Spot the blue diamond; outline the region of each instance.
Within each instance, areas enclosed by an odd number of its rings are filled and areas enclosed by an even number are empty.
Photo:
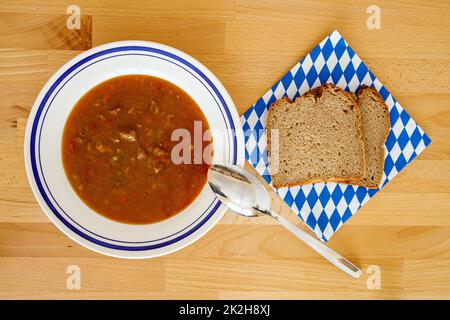
[[[407,162],[403,155],[404,154],[400,154],[396,162],[395,161],[395,166],[398,172],[399,172],[406,166]]]
[[[309,55],[314,63],[317,59],[321,51],[319,46],[316,46],[310,53]]]
[[[430,145],[431,141],[430,137],[427,135],[425,133],[423,137],[425,146],[426,146]]]
[[[345,223],[352,215],[352,214],[349,208],[347,208],[344,213],[342,217],[342,223]]]
[[[329,79],[330,75],[329,69],[328,69],[327,65],[324,65],[319,75],[319,80],[321,83],[325,83]]]
[[[247,121],[245,121],[243,125],[243,129],[244,133],[249,131],[250,129],[249,125]],[[249,138],[245,136],[247,142],[248,139]]]
[[[305,78],[305,74],[303,69],[301,66],[296,73],[293,78],[295,83],[298,89],[300,87],[303,82]]]
[[[327,187],[324,187],[322,191],[319,196],[319,200],[323,208],[324,207],[325,207],[330,199],[330,194]]]
[[[391,124],[395,124],[397,121],[399,117],[400,116],[396,107],[393,107],[390,111],[390,120]]]
[[[291,72],[288,72],[281,80],[282,83],[285,89],[287,90],[291,84],[293,80],[293,76],[292,76]]]
[[[419,127],[416,127],[412,134],[410,138],[411,143],[414,149],[415,148],[416,148],[422,139],[421,133],[420,132],[418,128]]]
[[[306,221],[307,225],[310,226],[314,231],[315,225],[316,227],[317,222],[313,214],[309,214],[309,215]]]
[[[319,227],[322,232],[324,231],[329,221],[329,220],[325,212],[323,211],[322,211],[317,222]]]
[[[347,50],[348,54],[351,60],[351,57],[352,59],[354,55],[355,57],[355,52],[353,50],[349,45],[347,48]]]
[[[273,103],[276,99],[276,97],[272,94],[267,102],[267,104],[266,104],[268,107],[269,109]]]
[[[307,81],[310,87],[312,87],[316,80],[318,75],[316,70],[314,66],[313,65],[306,76]]]
[[[267,106],[263,99],[259,99],[254,106],[254,109],[256,113],[260,118],[262,114],[263,114],[267,107]]]
[[[391,151],[395,144],[397,140],[393,131],[390,131],[385,144],[388,151]]]
[[[357,76],[360,82],[361,81],[365,78],[365,77],[368,71],[368,68],[363,64],[365,63],[360,63],[356,71]]]
[[[330,219],[330,223],[333,229],[333,231],[337,231],[336,230],[338,226],[341,221],[341,218],[338,212],[335,210],[331,216]]]
[[[318,196],[314,188],[313,188],[308,195],[306,199],[310,208],[313,208],[315,205],[318,199]]]
[[[344,76],[348,84],[353,77],[355,73],[354,67],[352,63],[349,63],[346,68],[344,72]]]
[[[254,108],[251,108],[244,113],[244,117],[247,121],[248,120],[253,110],[252,109]],[[262,100],[261,98],[258,100]]]
[[[341,38],[337,43],[335,47],[335,54],[338,60],[340,59],[345,51],[346,47],[347,47],[343,38]]]
[[[333,47],[330,39],[328,38],[322,49],[322,54],[324,57],[325,61],[327,61],[333,51]]]
[[[336,65],[332,71],[331,74],[332,79],[334,83],[338,83],[343,74],[342,68],[341,68],[340,64],[336,64]]]
[[[397,140],[399,145],[402,151],[404,149],[409,140],[409,137],[406,131],[407,130],[402,130],[401,134],[400,135]]]
[[[288,205],[288,206],[292,206],[292,205],[294,201],[294,197],[293,199],[292,195],[290,191],[287,191],[287,192],[283,199]]]
[[[379,190],[380,189],[368,189],[368,194],[371,199]],[[385,183],[389,182],[387,180],[386,179]]]
[[[406,126],[410,119],[410,117],[405,110],[401,110],[403,111],[401,112],[400,117],[404,126]]]
[[[347,185],[345,190],[344,193],[344,197],[348,205],[351,202],[355,194],[355,192],[353,188],[353,186]]]
[[[417,157],[417,153],[414,151],[413,151],[408,162],[409,163],[410,163]]]
[[[263,130],[265,130],[260,120],[257,120],[254,127],[254,132],[256,140],[259,141],[261,135]]]
[[[379,92],[379,93],[385,101],[386,101],[389,95],[389,93],[383,85],[382,87]]]
[[[357,186],[356,195],[357,197],[359,202],[361,203],[364,199],[367,193],[367,189],[363,187],[359,186],[358,188]]]
[[[335,206],[336,204],[337,206],[341,199],[343,194],[340,187],[337,184],[336,186],[332,193],[331,197]]]
[[[295,203],[297,207],[297,208],[301,209],[303,206],[306,200],[306,198],[303,192],[301,191],[299,192],[298,192],[295,198]]]
[[[384,173],[385,171],[386,176],[389,176],[390,172],[391,172],[394,166],[394,163],[392,158],[389,154],[386,156],[384,168]]]

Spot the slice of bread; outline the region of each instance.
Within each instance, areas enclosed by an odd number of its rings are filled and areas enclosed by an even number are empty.
[[[365,172],[365,161],[360,112],[352,95],[332,84],[325,84],[302,95],[293,102],[286,98],[275,101],[268,111],[267,126],[268,150],[271,176],[274,187],[284,187],[319,182],[331,181],[342,182],[363,179]]]
[[[369,188],[378,188],[381,182],[384,168],[385,156],[385,150],[384,146],[390,130],[390,125],[389,110],[383,99],[375,89],[367,86],[363,86],[358,90],[357,103],[361,113],[366,162],[366,168],[364,178],[354,181],[349,181],[349,183],[363,186]]]

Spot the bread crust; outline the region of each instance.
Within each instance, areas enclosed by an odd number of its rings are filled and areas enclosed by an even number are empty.
[[[357,92],[357,98],[365,91],[370,91],[375,99],[381,104],[387,120],[386,123],[386,129],[384,139],[382,140],[382,144],[380,150],[379,159],[381,166],[384,171],[385,157],[385,150],[384,146],[390,131],[391,126],[390,123],[389,109],[385,102],[376,89],[373,88],[366,85],[362,85]],[[382,173],[377,182],[374,181],[375,186],[365,182],[364,177],[359,180],[350,180],[344,182],[353,185],[362,186],[371,189],[378,189],[381,183],[382,177]]]
[[[356,177],[343,177],[341,178],[337,177],[325,179],[313,178],[313,179],[297,181],[292,183],[280,184],[275,183],[272,178],[272,183],[275,188],[289,187],[314,183],[327,182],[332,182],[343,183],[351,181],[357,181],[364,178],[366,165],[365,158],[365,152],[362,125],[362,118],[360,110],[355,99],[355,94],[347,92],[341,88],[331,83],[325,83],[320,86],[310,90],[299,97],[294,101],[286,97],[277,100],[269,107],[267,119],[268,119],[266,132],[267,140],[267,148],[269,163],[270,159],[271,142],[269,130],[270,125],[269,120],[271,119],[270,115],[277,106],[284,103],[292,104],[298,99],[313,98],[317,101],[322,96],[323,92],[327,89],[335,92],[341,94],[348,99],[355,113],[356,121],[357,140],[359,141],[360,151],[361,175]]]

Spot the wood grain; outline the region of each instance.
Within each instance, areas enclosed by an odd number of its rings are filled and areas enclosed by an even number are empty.
[[[378,1],[382,15],[382,29],[370,31],[366,26],[368,1],[288,1],[210,0],[183,1],[179,0],[137,1],[81,0],[76,3],[81,8],[82,26],[81,30],[67,30],[66,0],[19,0],[0,2],[0,122],[0,298],[51,299],[57,298],[72,299],[191,299],[353,299],[415,299],[450,298],[450,41],[450,5],[448,1]],[[356,281],[348,278],[318,256],[269,218],[247,219],[227,212],[221,221],[204,237],[187,248],[165,257],[140,261],[120,260],[99,255],[80,246],[62,234],[48,219],[38,206],[29,187],[23,164],[23,140],[28,114],[39,91],[51,75],[68,60],[92,46],[115,40],[138,39],[155,41],[174,46],[191,54],[212,70],[228,89],[240,113],[244,112],[286,72],[328,34],[337,29],[395,97],[432,138],[432,145],[357,213],[330,241],[329,245],[363,267],[363,277]],[[67,290],[67,267],[71,265],[79,265],[82,276],[82,290]],[[369,265],[378,265],[381,271],[381,290],[370,290],[367,285]],[[272,192],[273,206],[291,221],[306,230],[304,225]]]
[[[0,39],[0,46],[8,48],[25,48],[48,49],[68,49],[83,50],[91,48],[92,44],[92,18],[86,14],[81,17],[80,29],[69,30],[66,26],[67,16],[63,15],[40,14],[28,13],[8,13],[0,12],[0,26],[2,29],[2,36]]]

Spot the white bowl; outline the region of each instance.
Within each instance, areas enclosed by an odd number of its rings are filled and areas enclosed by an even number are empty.
[[[81,96],[98,84],[114,77],[127,74],[139,74],[155,76],[168,80],[181,88],[193,98],[202,110],[208,121],[212,132],[214,147],[214,162],[244,165],[244,139],[237,111],[230,96],[216,77],[203,65],[188,55],[173,48],[156,43],[141,41],[122,41],[103,45],[84,52],[68,62],[53,75],[43,88],[35,101],[28,121],[25,138],[25,162],[28,178],[35,197],[44,211],[55,225],[68,236],[85,247],[106,255],[124,258],[148,258],[167,254],[184,247],[203,236],[222,216],[226,209],[213,194],[208,185],[204,187],[199,196],[184,210],[171,218],[157,223],[145,225],[129,225],[110,220],[96,213],[81,201],[72,188],[63,169],[61,155],[61,143],[64,126],[69,113]]]

